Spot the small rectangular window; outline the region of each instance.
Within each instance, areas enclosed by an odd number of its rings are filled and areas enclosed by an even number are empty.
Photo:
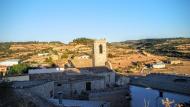
[[[57,86],[61,86],[63,84],[58,83],[60,84],[57,84]]]

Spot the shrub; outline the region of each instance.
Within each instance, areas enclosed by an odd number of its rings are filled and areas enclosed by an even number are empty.
[[[20,74],[27,73],[29,66],[26,64],[16,64],[18,65],[14,65],[10,68],[9,73],[12,74]]]
[[[110,53],[108,54],[108,58],[114,58],[116,56]]]
[[[50,58],[46,58],[45,61],[45,62],[50,63],[52,63],[52,57],[48,57]]]
[[[85,44],[86,45],[92,43],[94,41],[92,39],[81,37],[83,38],[78,38],[73,40],[73,43],[81,44]]]
[[[128,69],[127,73],[135,73],[133,71],[129,70]]]
[[[66,53],[62,55],[61,58],[61,59],[68,58],[68,53],[67,55]]]
[[[115,72],[122,73],[122,70],[118,68],[117,69],[116,67]]]

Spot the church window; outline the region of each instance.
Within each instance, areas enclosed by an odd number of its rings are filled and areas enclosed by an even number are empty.
[[[99,45],[99,53],[102,54],[103,53],[103,49],[102,45]]]

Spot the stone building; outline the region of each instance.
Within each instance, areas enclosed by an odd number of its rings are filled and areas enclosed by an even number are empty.
[[[90,56],[88,55],[82,55],[77,58],[79,59],[90,59]]]
[[[96,90],[100,90],[105,89],[105,81],[103,77],[97,76],[78,75],[76,76],[71,76],[67,79],[63,79],[55,82],[55,93],[56,91],[55,96],[58,97],[60,92],[65,97],[74,96],[78,96],[82,94],[83,92],[87,92]]]
[[[1,61],[0,64],[2,66],[7,66],[8,67],[19,64],[19,59],[8,59],[10,60]]]
[[[29,74],[29,79],[32,80],[60,80],[64,78],[65,78],[69,77],[67,75],[66,76],[64,72],[55,72],[53,73],[40,73],[36,74],[38,73],[33,74]]]
[[[19,59],[7,59],[9,60],[0,61],[0,77],[1,75],[4,76],[8,73],[8,71],[11,66],[19,64]]]
[[[173,65],[177,64],[181,64],[181,60],[169,60],[168,63]]]
[[[106,40],[105,39],[101,39],[99,40],[94,40],[93,47],[93,65],[94,67],[99,66],[105,66],[105,64],[107,60],[107,55],[106,44]]]
[[[37,69],[30,69],[28,70],[28,74],[35,74],[46,73],[50,73],[63,72],[64,70],[64,68],[41,68]]]
[[[106,44],[106,40],[104,39],[102,39],[98,40],[94,40],[93,47],[93,58],[92,63],[93,61],[93,66],[89,67],[75,68],[79,70],[79,72],[75,74],[79,74],[78,73],[82,75],[84,74],[87,75],[101,76],[104,77],[106,86],[108,86],[109,87],[114,85],[115,83],[115,73],[113,69],[112,71],[112,67],[110,62],[108,61],[107,60]],[[71,60],[69,61],[72,63],[73,67],[75,67],[72,62]],[[68,71],[68,67],[65,71]],[[73,72],[71,69],[70,72]],[[107,64],[108,66],[108,67],[106,66]]]
[[[80,74],[84,74],[91,75],[100,76],[104,77],[106,86],[110,86],[115,84],[115,73],[112,69],[111,65],[109,62],[110,67],[109,65],[110,68],[109,69],[106,65],[107,61],[108,63],[107,58],[107,54],[106,39],[102,39],[98,40],[94,40],[93,47],[93,57],[92,64],[93,62],[93,67],[89,67],[77,68],[80,70]]]
[[[158,62],[153,64],[152,63],[152,67],[158,69],[165,68],[165,64],[162,62]]]
[[[30,74],[30,80],[50,80],[55,82],[54,86],[55,90],[55,96],[58,97],[58,94],[61,93],[65,96],[76,96],[81,94],[81,92],[85,92],[93,90],[98,90],[105,89],[106,85],[106,83],[104,77],[100,76],[90,75],[67,75],[66,73],[62,72],[52,73],[34,74]]]
[[[104,77],[106,86],[111,86],[115,84],[115,72],[112,72],[114,71],[110,69],[104,66],[105,67],[91,67],[79,68],[79,69],[81,73],[82,74],[93,75],[100,76]]]
[[[7,66],[4,66],[0,65],[0,75],[5,76],[5,75],[7,72]]]
[[[106,66],[107,61],[106,43],[106,39],[96,40],[94,41],[93,52],[93,58],[92,63],[93,61],[93,66],[87,67],[76,68],[74,64],[73,65],[72,60],[68,60],[68,65],[71,65],[66,67],[63,71],[59,72],[55,72],[52,70],[45,70],[49,72],[40,71],[34,72],[29,72],[29,76],[30,80],[34,81],[35,80],[49,80],[54,81],[54,98],[62,98],[80,99],[81,95],[87,99],[95,99],[99,97],[101,97],[102,102],[103,101],[109,98],[110,100],[108,101],[112,101],[119,102],[115,100],[119,97],[114,97],[116,96],[122,96],[123,99],[125,97],[127,92],[127,88],[125,87],[121,87],[122,89],[117,88],[119,87],[114,87],[116,83],[116,78],[115,80],[116,75],[114,71],[113,69],[112,71],[111,63],[107,64],[110,66]],[[119,80],[120,86],[127,84],[122,81],[127,81],[123,78]],[[116,98],[115,99],[111,99],[113,98],[111,97]]]
[[[43,98],[48,100],[49,99],[54,97],[54,82],[52,81],[45,80],[41,80],[39,81],[19,81],[13,82],[12,87],[15,89],[21,89],[26,91],[24,92],[30,92],[39,96]]]

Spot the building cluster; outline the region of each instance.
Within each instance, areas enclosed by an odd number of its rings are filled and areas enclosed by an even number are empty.
[[[109,107],[110,105],[110,101],[117,100],[113,98],[113,97],[115,93],[119,95],[124,97],[125,98],[128,92],[127,84],[130,80],[126,78],[119,78],[115,73],[110,66],[106,66],[107,60],[106,43],[106,39],[101,39],[103,40],[96,40],[94,41],[93,52],[93,67],[91,67],[75,68],[73,64],[73,66],[68,66],[65,68],[51,68],[33,69],[29,69],[28,74],[29,75],[17,77],[19,81],[16,81],[15,77],[9,77],[10,82],[11,81],[15,81],[12,86],[15,88],[19,88],[24,89],[26,88],[32,92],[46,99],[56,105],[61,106],[68,104],[68,106],[79,106],[84,107],[86,106],[81,106],[81,104],[88,105],[90,105],[94,107]],[[104,95],[109,96],[109,100],[108,98],[104,100],[96,101],[89,101],[89,99],[93,99],[93,98],[89,98],[93,96],[106,97],[100,95]],[[100,94],[99,96],[99,92],[104,93],[106,94]],[[78,99],[82,99],[87,101],[82,101]],[[94,98],[95,99],[93,100],[98,100],[98,98]],[[76,103],[70,103],[68,102],[73,102],[72,101]],[[111,93],[109,95],[109,92],[113,92]],[[120,94],[118,94],[119,90]]]
[[[177,64],[181,64],[182,63],[181,60],[172,58],[173,59],[169,59],[164,62],[161,61],[157,62],[151,64],[150,67],[157,69],[159,69],[166,68],[166,64],[177,65]]]

